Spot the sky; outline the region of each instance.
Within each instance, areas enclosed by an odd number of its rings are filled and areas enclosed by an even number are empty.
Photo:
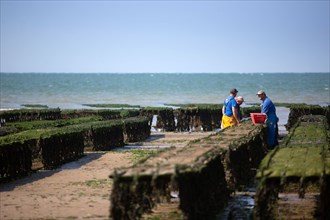
[[[35,1],[21,0],[1,0],[0,72],[33,72],[106,73],[224,73],[237,72],[241,73],[262,72],[330,72],[329,18],[330,4],[329,0],[295,1],[250,1],[246,0],[238,1],[184,1],[160,0],[138,1],[134,0],[126,1],[103,0],[99,1],[75,0],[70,1],[58,0],[39,0]]]

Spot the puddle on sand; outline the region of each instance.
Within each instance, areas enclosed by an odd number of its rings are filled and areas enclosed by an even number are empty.
[[[253,188],[252,188],[244,192],[238,192],[230,197],[228,204],[221,213],[217,216],[216,220],[228,220],[232,219],[247,220],[252,219],[253,214],[254,202],[255,189]]]

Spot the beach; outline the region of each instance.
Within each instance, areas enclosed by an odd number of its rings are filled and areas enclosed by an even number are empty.
[[[79,160],[65,164],[58,168],[53,170],[42,170],[35,173],[28,177],[14,181],[0,186],[0,219],[13,220],[19,219],[23,220],[34,219],[109,219],[110,199],[111,191],[113,180],[109,179],[109,175],[113,172],[115,168],[133,166],[133,156],[132,152],[137,144],[142,148],[140,143],[133,143],[128,146],[113,151],[103,152],[87,152],[85,156]],[[166,132],[158,132],[152,134],[150,138],[143,142],[143,148],[150,149],[154,149],[174,146],[178,147],[182,147],[190,141],[205,137],[213,132],[186,132],[182,133]]]

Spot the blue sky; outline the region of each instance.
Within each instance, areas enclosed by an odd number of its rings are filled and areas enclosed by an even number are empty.
[[[1,72],[109,72],[113,73],[130,72],[150,72],[154,73],[163,72],[175,73],[214,72],[330,72],[329,19],[329,1],[189,1],[105,1],[5,1],[1,0]]]

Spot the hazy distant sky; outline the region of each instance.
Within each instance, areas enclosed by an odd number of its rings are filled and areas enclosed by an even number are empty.
[[[1,72],[109,72],[113,73],[124,72],[223,72],[330,72],[329,20],[330,0],[292,1],[168,1],[164,0],[146,1],[63,1],[50,0],[26,1],[5,1],[1,0]]]

